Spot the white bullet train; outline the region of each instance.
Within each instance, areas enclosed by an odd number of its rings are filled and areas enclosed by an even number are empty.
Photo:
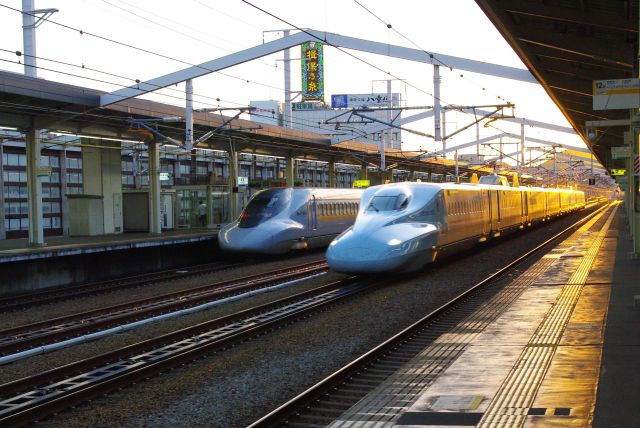
[[[330,243],[326,255],[327,262],[334,271],[346,273],[365,274],[384,272],[408,272],[418,270],[444,252],[455,250],[498,236],[508,231],[529,226],[534,222],[547,220],[559,215],[585,207],[585,194],[580,191],[542,188],[511,187],[507,185],[414,183],[408,182],[369,187],[363,194],[358,215],[354,224]]]
[[[283,254],[293,250],[326,247],[332,239],[352,225],[358,212],[359,202],[363,191],[358,189],[282,188],[275,188],[260,191],[253,196],[238,219],[222,227],[218,236],[219,245],[223,250],[269,254]]]

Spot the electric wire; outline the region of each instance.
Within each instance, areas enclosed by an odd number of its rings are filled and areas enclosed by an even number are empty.
[[[162,58],[207,71],[221,74],[232,78],[267,87],[273,89],[282,90],[284,89],[267,84],[256,82],[246,79],[228,74],[220,71],[212,70],[206,67],[163,54],[139,47],[123,42],[80,29],[49,19],[46,21],[66,29],[71,30],[80,34],[90,36],[105,41]],[[37,18],[37,14],[22,11],[4,4],[0,4],[0,6],[22,14],[29,15]]]
[[[426,50],[418,44],[399,31],[389,23],[384,20],[360,2],[357,0],[353,0],[354,2],[382,23],[388,28],[423,52],[429,55],[433,58],[443,66],[447,68],[452,72],[457,69],[449,65],[441,60],[438,56],[433,53]],[[468,81],[479,87],[484,91],[486,90],[486,87],[482,85],[477,83],[463,74],[459,72],[459,77]],[[507,102],[510,102],[500,95],[494,95],[498,99]]]
[[[107,0],[100,0],[100,1],[125,12],[156,25],[164,29],[174,32],[183,36],[201,43],[221,50],[227,52],[231,52],[227,48],[213,44],[205,40],[193,36],[189,34],[171,27],[168,27],[151,19],[119,6]],[[117,0],[118,2],[146,13],[180,26],[205,35],[209,37],[216,38],[228,43],[238,46],[242,46],[234,41],[224,39],[197,29],[188,27],[180,22],[164,17],[158,14],[122,0]],[[277,68],[276,66],[260,61],[255,61],[269,68]],[[284,90],[282,88],[274,87],[274,89]],[[260,84],[259,82],[255,82],[256,84]]]
[[[401,79],[389,71],[385,70],[369,61],[365,60],[341,47],[328,42],[325,38],[322,42],[334,48],[352,58],[356,60],[397,80],[407,80],[405,79]],[[253,4],[247,0],[241,0],[241,1],[254,8],[289,26],[314,38],[317,39],[317,37],[308,31],[258,6]],[[407,85],[428,96],[434,97],[433,94],[411,83],[406,83]],[[441,99],[439,100],[446,105],[450,105]]]
[[[77,31],[81,34],[85,34],[104,40],[161,57],[186,64],[205,69],[208,68],[197,65],[189,64],[188,62],[154,52],[125,43],[84,31],[78,29],[49,19],[48,21],[52,23],[74,31]],[[366,64],[371,67],[389,75],[394,76],[391,72],[385,71],[381,68],[339,47],[333,46],[342,52]],[[293,25],[285,20],[250,3],[250,2],[243,0],[247,4],[295,28],[308,34],[305,30]],[[408,82],[408,85],[430,96],[434,96],[432,94]],[[29,14],[28,12],[23,12],[0,3],[0,6],[16,11],[20,13]],[[65,73],[75,77],[78,77],[88,79],[86,77]],[[113,82],[109,82],[93,79],[105,83],[114,84]],[[276,89],[282,89],[268,85],[267,86]],[[425,51],[425,52],[433,57],[433,55]],[[150,20],[145,18],[147,20],[151,22],[155,22]],[[135,12],[134,15],[138,16]],[[441,100],[443,103],[448,104]],[[235,78],[235,76],[229,76]],[[237,79],[244,80],[242,78]]]
[[[131,45],[127,43],[121,42],[102,36],[90,32],[86,32],[68,25],[59,23],[50,19],[47,20],[47,21],[65,28],[100,39],[141,51],[185,64],[210,71],[214,71],[198,65],[191,64],[185,61],[174,58]],[[335,46],[338,50],[382,72],[395,77],[390,72],[386,72],[379,67],[339,47]],[[308,34],[311,34],[304,30],[291,24],[286,21],[243,0],[247,4],[264,12],[275,18],[280,20],[295,28]],[[28,12],[25,12],[0,3],[0,6],[13,10],[22,14],[35,15]],[[430,96],[434,96],[432,94],[412,84],[408,83],[408,85]],[[271,87],[275,89],[281,89],[279,88]]]

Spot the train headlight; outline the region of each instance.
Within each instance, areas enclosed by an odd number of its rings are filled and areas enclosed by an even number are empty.
[[[386,243],[391,246],[395,246],[401,244],[402,242],[402,241],[396,238],[393,238]]]

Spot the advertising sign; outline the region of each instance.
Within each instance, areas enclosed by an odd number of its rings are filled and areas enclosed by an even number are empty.
[[[323,44],[320,42],[307,42],[301,45],[302,96],[303,101],[312,100],[324,100],[323,52]]]
[[[593,81],[593,110],[599,110],[626,109],[636,108],[640,108],[640,79],[636,78],[630,78],[628,79],[619,79],[601,80]]]
[[[371,94],[344,94],[332,95],[331,101],[331,105],[333,109],[344,108],[354,108],[377,107],[387,107],[389,104],[389,95],[386,93],[373,93]],[[398,106],[400,103],[400,93],[392,93],[391,98],[392,106]]]

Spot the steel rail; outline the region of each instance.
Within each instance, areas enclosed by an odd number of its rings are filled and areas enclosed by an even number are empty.
[[[255,290],[327,272],[329,269],[325,261],[301,264],[288,268],[221,282],[210,283],[186,290],[164,294],[156,297],[143,299],[48,320],[0,331],[0,354],[6,355],[24,351],[36,347],[129,323],[199,305]]]
[[[217,262],[213,263],[202,264],[129,276],[102,281],[59,287],[0,298],[0,312],[8,312],[20,309],[24,309],[39,305],[55,303],[61,300],[65,300],[103,293],[116,291],[122,289],[143,286],[157,282],[178,279],[220,271],[241,266],[246,263],[228,263]]]
[[[504,276],[517,266],[574,231],[612,205],[608,204],[601,207],[509,263],[473,286],[450,301],[444,304],[413,324],[311,387],[248,426],[248,428],[258,428],[278,426],[297,426],[295,419],[305,414],[312,414],[314,410],[314,403],[321,403],[324,407],[330,399],[332,390],[348,385],[350,381],[360,379],[358,375],[367,371],[375,371],[374,364],[393,358],[400,352],[405,343],[411,343],[412,337],[437,321],[446,321],[452,309]],[[354,389],[359,389],[359,395],[350,402],[349,407],[360,399],[367,393],[362,390],[371,390],[381,382],[363,388],[364,382],[359,383]],[[342,397],[335,400],[341,402],[352,397]],[[322,427],[328,424],[326,415],[324,416]],[[314,426],[306,422],[302,422],[300,426]],[[315,410],[319,415],[324,410]],[[399,361],[405,357],[396,357]],[[380,374],[386,371],[382,368]],[[434,334],[440,335],[443,331]]]
[[[315,311],[319,311],[346,298],[374,288],[371,283],[365,283],[350,277],[333,283],[270,303],[181,330],[82,361],[74,363],[0,386],[0,425],[4,426],[30,423],[70,407],[178,366],[199,357],[216,351],[308,316]]]

